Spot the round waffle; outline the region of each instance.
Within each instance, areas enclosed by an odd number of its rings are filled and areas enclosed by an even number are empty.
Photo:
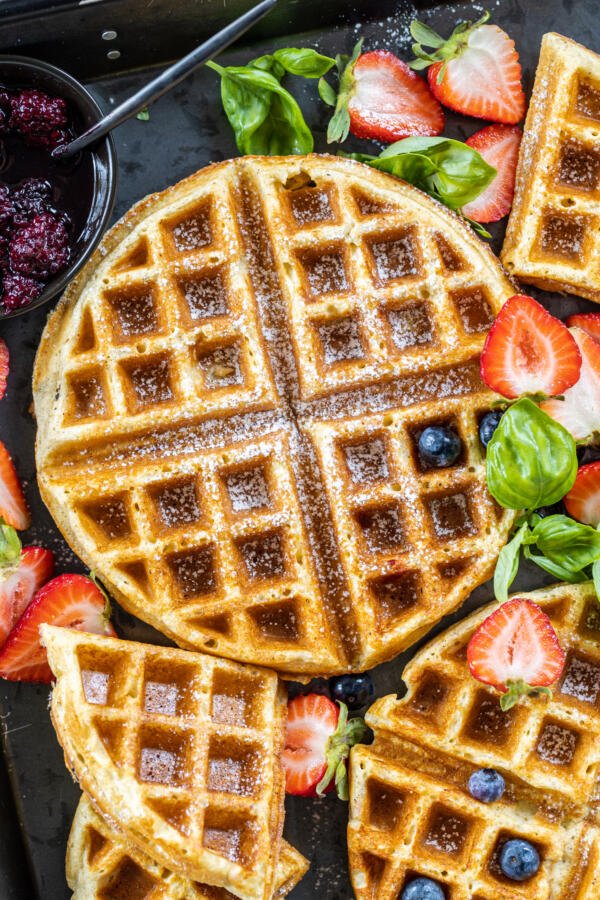
[[[44,499],[69,544],[100,577],[124,607],[187,647],[305,675],[365,669],[397,654],[464,599],[489,574],[514,518],[497,507],[486,492],[484,454],[476,429],[492,398],[479,379],[478,355],[495,313],[514,291],[496,259],[460,218],[412,187],[356,162],[317,155],[308,157],[245,158],[217,164],[138,204],[109,234],[51,316],[38,353],[34,378],[38,478]],[[462,453],[454,465],[440,469],[424,466],[416,450],[420,431],[429,424],[447,424],[461,436]]]

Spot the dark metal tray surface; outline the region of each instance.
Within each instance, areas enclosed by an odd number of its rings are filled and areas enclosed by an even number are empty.
[[[65,900],[71,895],[64,880],[65,843],[80,792],[68,773],[48,716],[48,687],[0,682],[0,729],[4,756],[0,756],[0,900]],[[236,12],[239,3],[185,2],[110,0],[85,6],[64,1],[42,16],[43,0],[0,4],[0,50],[32,53],[70,67],[77,76],[101,75],[90,87],[103,108],[108,109],[146,81],[148,70],[107,76],[106,41],[100,44],[102,30],[128,18],[127,36],[119,66],[152,64],[189,49],[191,39],[183,26],[198,18],[195,38],[214,29]],[[218,80],[211,71],[201,70],[152,107],[149,122],[131,121],[114,132],[121,169],[115,216],[121,216],[138,198],[172,184],[207,163],[236,155],[236,149],[220,104]],[[328,54],[350,51],[361,33],[368,49],[382,47],[409,58],[409,22],[418,15],[444,34],[460,19],[478,17],[483,7],[469,3],[433,5],[371,0],[351,6],[333,0],[323,3],[281,0],[277,22],[265,25],[251,44],[224,53],[225,63],[239,63],[279,46],[314,46]],[[84,570],[60,536],[37,492],[34,462],[35,425],[30,413],[32,365],[48,310],[42,309],[0,324],[0,332],[12,352],[9,389],[0,409],[0,436],[13,454],[25,484],[34,524],[25,538],[26,543],[40,543],[56,552],[57,572]],[[323,800],[286,799],[285,837],[311,860],[311,870],[292,894],[293,900],[348,900],[353,896],[348,876],[345,834],[347,806],[331,796]],[[554,29],[600,51],[597,23],[598,5],[594,0],[496,0],[490,4],[493,18],[515,39],[523,63],[525,87],[531,89],[542,33]],[[294,85],[316,137],[316,150],[325,150],[326,109],[316,99],[315,84]],[[402,669],[417,647],[373,671],[377,696],[402,691]],[[164,637],[117,608],[114,616],[119,633],[128,638],[167,643]],[[594,308],[591,303],[544,293],[544,303],[561,316]],[[434,634],[492,596],[486,585],[476,590],[462,609],[436,627]],[[538,569],[522,570],[515,588],[530,589],[549,582]],[[448,115],[448,133],[463,138],[481,126]],[[494,228],[493,249],[500,250],[503,226]],[[166,43],[156,50],[157,22],[164,31]],[[299,33],[300,24],[309,22],[316,30]],[[153,38],[146,43],[146,24]],[[132,42],[132,22],[138,40]]]

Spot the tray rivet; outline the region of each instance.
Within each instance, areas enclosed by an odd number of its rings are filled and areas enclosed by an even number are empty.
[[[103,40],[107,41],[111,41],[117,38],[117,31],[113,30],[104,30],[101,36]]]
[[[114,49],[116,50],[112,50],[108,51],[107,56],[108,59],[113,60],[119,59],[121,55],[121,51]]]

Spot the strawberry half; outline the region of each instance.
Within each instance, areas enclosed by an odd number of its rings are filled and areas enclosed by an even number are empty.
[[[0,677],[13,681],[50,683],[52,676],[45,650],[40,643],[39,628],[42,623],[74,628],[94,633],[114,636],[115,632],[109,620],[110,607],[104,594],[90,578],[76,574],[65,574],[55,578],[39,590],[12,631],[0,653]]]
[[[410,64],[413,69],[428,69],[427,76],[432,93],[444,105],[463,114],[507,124],[516,124],[524,117],[526,102],[521,82],[521,68],[514,42],[499,26],[485,24],[490,17],[487,12],[477,23],[464,22],[458,25],[449,39],[445,40],[430,28],[417,21],[411,23],[411,34],[417,43],[412,46],[416,59]],[[424,46],[434,48],[432,53],[424,50]]]
[[[389,51],[377,50],[361,54],[362,41],[358,42],[352,56],[342,69],[338,64],[339,84],[337,98],[332,87],[321,78],[320,88],[321,98],[336,108],[328,127],[327,142],[344,142],[350,130],[355,136],[390,143],[412,135],[433,136],[440,135],[444,127],[444,114],[442,108],[429,89],[425,81],[413,72],[410,67]]]
[[[285,746],[282,757],[286,776],[286,793],[308,797],[320,796],[336,787],[340,799],[348,799],[346,761],[351,747],[362,740],[366,733],[366,726],[361,718],[348,719],[348,710],[344,703],[337,704],[324,696],[313,693],[296,697],[288,703],[288,716],[286,729]]]
[[[549,415],[565,427],[577,441],[585,441],[600,433],[600,344],[578,326],[569,330],[578,345],[582,361],[579,380],[564,393],[564,400],[550,399],[541,403],[541,408]]]
[[[579,379],[581,367],[581,355],[574,339],[564,324],[549,313],[531,297],[524,295],[515,295],[508,300],[501,309],[487,336],[481,356],[481,378],[491,389],[511,399],[527,394],[551,396],[562,394]]]
[[[9,353],[8,348],[4,340],[0,338],[0,400],[2,399],[5,393],[9,371]]]
[[[492,686],[503,693],[500,702],[503,711],[509,709],[517,703],[521,696],[543,693],[551,694],[547,687],[557,681],[564,668],[565,656],[549,618],[538,605],[527,599],[515,598],[504,603],[489,616],[483,622],[473,635],[467,647],[467,661],[472,676],[481,682]]]
[[[600,342],[600,313],[589,313],[585,314],[575,314],[568,317],[566,323],[569,328],[574,327],[580,328],[593,338]]]
[[[572,488],[564,498],[564,502],[569,515],[581,522],[596,528],[600,525],[600,460],[581,466],[578,471]]]
[[[517,162],[522,133],[519,127],[498,124],[485,127],[467,139],[466,144],[479,152],[485,161],[497,170],[497,174],[488,187],[476,199],[462,207],[462,213],[469,218],[480,223],[496,222],[509,213],[513,202]]]
[[[19,530],[24,530],[29,526],[30,522],[29,514],[21,486],[12,460],[4,444],[0,440],[0,517],[10,526]]]
[[[52,552],[41,547],[31,546],[23,549],[17,563],[0,570],[0,647],[3,646],[10,632],[33,598],[35,593],[50,579],[54,568],[54,560]]]

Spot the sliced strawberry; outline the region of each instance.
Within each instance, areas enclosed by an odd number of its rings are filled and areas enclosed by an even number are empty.
[[[18,563],[0,570],[0,648],[4,645],[8,635],[31,601],[34,595],[50,578],[53,572],[54,560],[52,552],[40,547],[32,546],[22,549]]]
[[[0,440],[0,517],[9,525],[19,530],[25,530],[30,524],[29,513],[19,480],[12,460],[4,444]]]
[[[481,377],[492,390],[512,399],[524,394],[542,394],[548,396],[561,394],[578,381],[581,368],[581,355],[574,339],[562,322],[551,315],[531,297],[524,295],[515,295],[508,300],[501,309],[487,336],[481,358]]]
[[[569,515],[581,522],[597,528],[600,523],[600,461],[580,466],[573,487],[563,499]]]
[[[480,223],[496,222],[508,214],[511,208],[514,194],[517,162],[522,133],[518,126],[498,125],[491,125],[480,130],[467,139],[466,144],[477,150],[487,163],[497,169],[497,174],[488,187],[474,200],[464,206],[461,211],[469,218]]]
[[[564,400],[552,399],[542,402],[541,408],[566,428],[577,441],[585,441],[600,433],[600,344],[580,328],[575,327],[570,330],[580,350],[582,362],[579,380],[564,393]]]
[[[347,708],[343,703],[336,704],[324,696],[312,693],[298,696],[289,702],[285,744],[282,758],[286,776],[286,793],[309,797],[320,796],[336,787],[340,798],[347,799],[347,779],[345,762],[352,746],[364,737],[366,730],[363,719],[355,718],[348,721]]]
[[[472,676],[502,692],[501,705],[504,710],[511,708],[522,696],[534,693],[549,693],[548,686],[557,681],[564,668],[565,656],[549,618],[538,605],[527,599],[513,598],[503,604],[484,620],[472,637],[467,647],[467,661]]]
[[[463,114],[507,124],[516,124],[524,117],[526,102],[521,83],[521,68],[514,42],[499,26],[483,24],[490,18],[487,13],[474,25],[468,22],[459,24],[448,40],[444,40],[431,29],[418,22],[412,22],[411,32],[416,41],[413,50],[417,58],[410,66],[416,69],[428,68],[428,81],[434,96],[444,105]],[[422,44],[435,49],[431,53],[424,50]]]
[[[40,643],[39,626],[44,623],[73,628],[98,634],[116,635],[109,619],[110,608],[104,594],[90,578],[75,574],[65,574],[55,578],[39,590],[12,631],[0,653],[0,676],[12,681],[20,681],[49,683],[53,677],[47,662],[46,652]]]
[[[2,399],[5,393],[9,371],[9,353],[8,348],[4,340],[0,338],[0,400]]]
[[[356,137],[377,140],[390,143],[412,135],[433,136],[440,135],[444,127],[444,115],[441,107],[423,80],[404,63],[389,51],[376,50],[361,55],[354,65],[353,75],[354,81],[348,104],[351,131]]]
[[[575,314],[568,317],[566,323],[569,328],[574,327],[580,328],[597,341],[600,341],[600,313],[589,313],[585,314]]]

